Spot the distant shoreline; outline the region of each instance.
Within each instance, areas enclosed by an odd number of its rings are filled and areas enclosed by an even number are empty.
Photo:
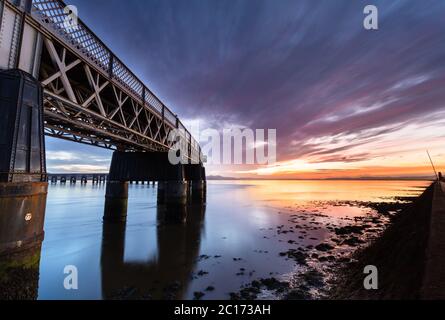
[[[311,178],[313,179],[307,178],[306,179],[300,178],[276,178],[272,179],[260,178],[221,178],[207,177],[207,180],[218,181],[248,180],[253,181],[434,181],[435,179],[431,177],[370,177],[364,178],[366,177],[360,178],[321,178],[317,179]]]
[[[256,178],[237,178],[233,177],[211,176],[207,176],[207,180],[212,181],[277,181],[433,181],[436,179],[433,177],[366,177],[350,178],[346,177],[332,178]],[[50,172],[46,175],[61,176],[80,176],[84,175],[88,176],[101,175],[108,175],[108,173],[96,173],[92,172],[84,173],[50,173]]]

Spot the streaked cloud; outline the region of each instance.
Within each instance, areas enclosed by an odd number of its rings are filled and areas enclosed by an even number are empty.
[[[442,117],[445,107],[445,44],[443,38],[445,27],[445,2],[441,0],[409,1],[373,1],[380,11],[379,31],[367,31],[362,28],[363,11],[366,1],[258,0],[207,1],[153,0],[141,1],[99,0],[95,1],[73,0],[71,4],[78,5],[80,16],[148,85],[181,118],[192,125],[197,119],[206,127],[217,128],[228,127],[277,128],[279,171],[288,174],[301,173],[302,168],[316,174],[359,174],[363,170],[381,172],[429,172],[424,165],[423,153],[428,147],[434,155],[444,154]],[[224,167],[209,169],[220,174],[252,175],[274,171],[269,167]],[[54,161],[78,162],[74,159],[59,159],[65,154],[53,154]],[[78,146],[73,146],[71,151],[77,154]],[[107,151],[102,154],[107,158],[112,154]]]

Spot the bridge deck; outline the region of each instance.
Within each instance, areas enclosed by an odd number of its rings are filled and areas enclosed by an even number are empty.
[[[179,146],[181,156],[194,162],[201,162],[202,156],[199,144],[185,127],[180,120],[80,19],[73,26],[66,23],[68,15],[65,2],[58,0],[6,0],[0,2],[0,13],[3,37],[0,41],[0,69],[20,69],[38,78],[44,89],[44,108],[45,134],[54,137],[111,149],[130,151],[166,151]],[[175,144],[176,137],[181,138],[181,144]]]

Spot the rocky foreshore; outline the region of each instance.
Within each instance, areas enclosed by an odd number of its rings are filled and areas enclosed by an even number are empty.
[[[379,299],[383,298],[416,297],[421,271],[420,261],[424,252],[428,222],[429,201],[432,195],[430,187],[419,197],[397,197],[380,201],[324,201],[314,202],[306,206],[295,206],[283,208],[276,212],[287,219],[287,223],[260,230],[261,236],[271,242],[275,241],[287,249],[278,252],[274,259],[284,259],[294,264],[294,271],[288,274],[279,274],[271,267],[269,276],[257,277],[256,271],[242,267],[232,276],[250,279],[236,291],[223,293],[228,299],[237,300],[278,299],[296,299],[300,300],[319,299]],[[137,288],[129,287],[116,291],[111,299],[177,299],[183,297],[184,283],[176,281],[163,288],[161,295],[150,292],[142,292]],[[363,288],[363,268],[367,265],[376,265],[379,271],[379,290],[368,291]],[[208,294],[221,290],[210,282],[200,290],[193,292],[193,299],[207,299]],[[355,216],[336,216],[328,213],[336,209],[340,212],[359,208],[363,214]],[[190,279],[211,278],[212,271],[198,269],[190,274]],[[198,261],[228,259],[219,255],[203,254],[198,257]],[[233,263],[242,263],[246,261],[246,257],[233,257]],[[272,253],[257,248],[256,252],[268,255]]]
[[[350,262],[344,265],[339,266],[327,297],[331,299],[418,299],[421,289],[426,249],[427,245],[433,193],[433,186],[429,186],[418,198],[404,206],[400,212],[392,217],[391,222],[382,235],[370,244],[354,253]],[[378,290],[366,290],[363,285],[364,275],[363,270],[366,265],[373,265],[377,267],[378,273]]]

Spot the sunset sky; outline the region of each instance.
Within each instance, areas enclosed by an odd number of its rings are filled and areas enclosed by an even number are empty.
[[[277,163],[269,166],[244,165],[240,166],[208,166],[208,174],[235,177],[285,178],[382,177],[432,176],[432,171],[426,152],[427,148],[438,168],[445,171],[445,1],[370,1],[232,0],[228,1],[206,0],[126,0],[73,0],[66,3],[78,6],[80,18],[187,124],[198,123],[201,129],[234,127],[277,130]],[[111,157],[110,151],[54,139],[47,138],[48,172],[107,172]],[[372,3],[379,8],[379,30],[368,31],[363,28],[363,7]]]

